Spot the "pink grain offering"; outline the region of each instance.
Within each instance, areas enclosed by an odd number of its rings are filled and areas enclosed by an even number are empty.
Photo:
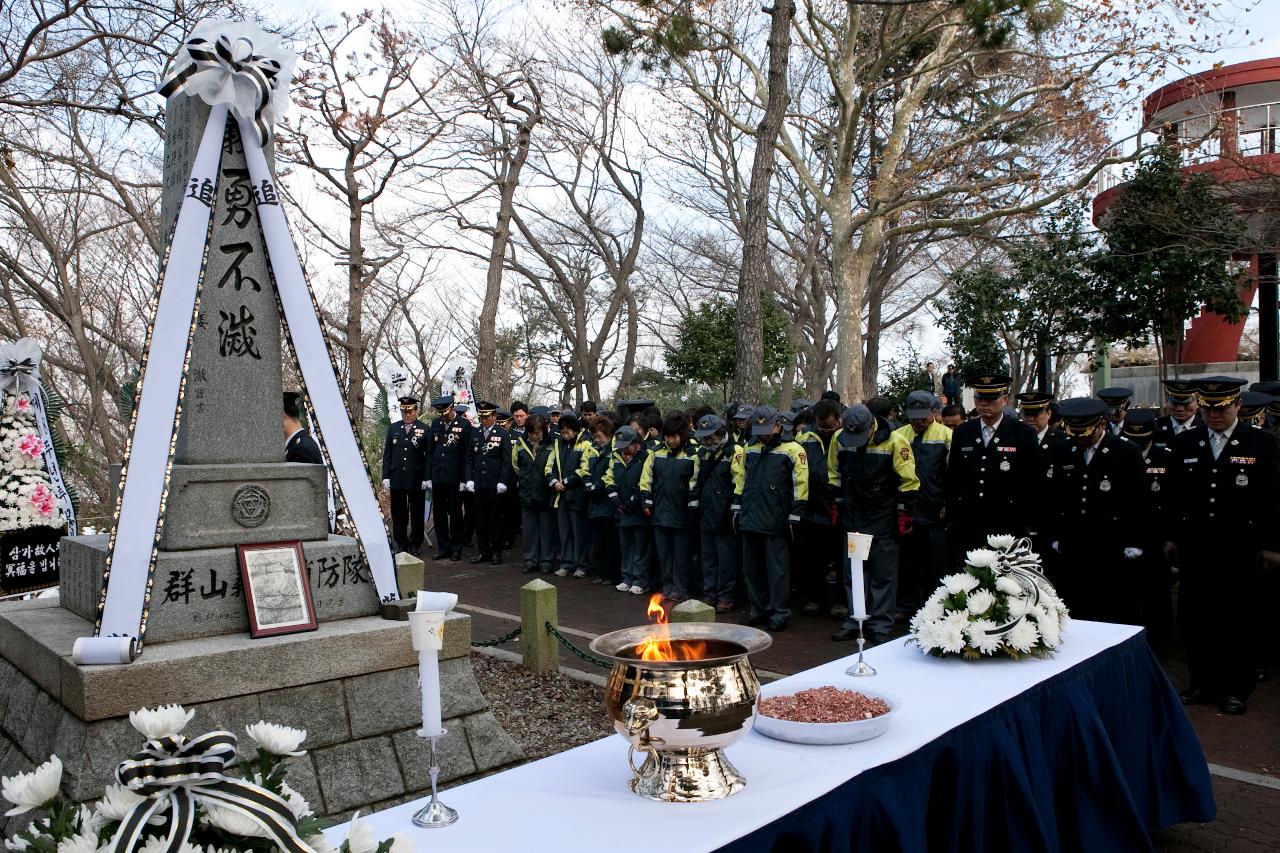
[[[773,718],[790,721],[809,723],[835,723],[861,721],[887,714],[892,708],[882,699],[870,697],[858,692],[829,686],[800,690],[794,694],[763,698],[759,702],[760,713]]]

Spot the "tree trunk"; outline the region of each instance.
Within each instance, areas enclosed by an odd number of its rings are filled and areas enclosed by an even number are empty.
[[[863,300],[878,250],[884,239],[883,219],[873,218],[865,224],[860,241],[855,249],[848,216],[839,216],[845,221],[832,224],[833,239],[832,244],[833,269],[837,298],[837,337],[836,368],[837,388],[844,403],[851,404],[862,398],[864,392],[863,377],[864,368],[862,316]]]
[[[736,360],[732,391],[736,400],[753,402],[759,400],[763,375],[762,298],[768,275],[768,244],[767,240],[769,192],[776,159],[775,143],[782,127],[789,99],[787,80],[790,43],[790,22],[794,12],[794,0],[777,0],[769,11],[771,23],[768,45],[767,104],[755,138],[755,148],[746,204],[743,239],[743,258],[738,281]]]
[[[362,241],[362,206],[354,201],[359,191],[353,177],[349,173],[348,178],[349,196],[352,201],[349,213],[349,254],[347,303],[344,333],[348,375],[347,390],[347,407],[353,422],[358,425],[362,423],[364,411],[364,347],[362,319],[364,287],[364,251]]]
[[[880,357],[880,340],[883,324],[883,298],[887,282],[878,281],[868,287],[867,310],[867,326],[865,336],[865,356],[862,385],[864,398],[875,396],[877,392],[878,369]],[[885,276],[886,272],[882,269],[879,276]]]
[[[633,291],[628,287],[626,298],[627,321],[626,330],[626,340],[623,369],[615,399],[626,399],[632,397],[632,390],[638,341],[638,305]]]

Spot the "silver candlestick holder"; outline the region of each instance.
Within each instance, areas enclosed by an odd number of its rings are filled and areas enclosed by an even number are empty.
[[[438,778],[440,770],[438,758],[438,742],[448,731],[443,729],[441,734],[435,736],[425,735],[429,745],[429,772],[431,784],[431,797],[428,803],[412,817],[412,821],[416,826],[426,828],[438,828],[453,824],[458,818],[458,811],[440,802],[438,796]]]
[[[858,658],[857,662],[846,670],[846,675],[852,676],[865,677],[875,676],[878,672],[871,666],[865,662],[864,655],[865,638],[864,633],[864,624],[867,617],[857,618],[859,631],[858,640]]]

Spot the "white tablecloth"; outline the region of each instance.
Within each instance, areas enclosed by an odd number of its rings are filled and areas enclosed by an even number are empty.
[[[446,791],[440,799],[460,812],[458,823],[442,829],[420,830],[409,820],[426,800],[408,803],[365,817],[378,840],[400,831],[411,837],[419,853],[439,851],[493,852],[542,851],[549,853],[674,850],[684,853],[714,850],[773,821],[842,784],[864,770],[904,757],[959,725],[1137,634],[1139,627],[1074,620],[1059,653],[1052,659],[962,661],[929,657],[898,640],[866,652],[866,658],[880,673],[872,678],[852,678],[843,673],[855,657],[844,658],[789,677],[787,682],[819,681],[849,688],[872,687],[896,698],[902,705],[888,731],[876,740],[840,746],[808,746],[775,741],[753,731],[726,752],[749,782],[744,790],[724,800],[695,804],[655,803],[629,791],[625,740],[616,735]],[[336,846],[346,837],[346,824],[325,833]]]

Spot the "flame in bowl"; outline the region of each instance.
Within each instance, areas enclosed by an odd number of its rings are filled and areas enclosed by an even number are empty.
[[[678,640],[673,643],[670,637],[667,614],[662,605],[662,594],[655,594],[650,599],[646,613],[650,621],[654,623],[655,629],[644,641],[635,647],[635,654],[643,661],[699,660],[705,658],[707,645],[705,641],[689,640]]]

